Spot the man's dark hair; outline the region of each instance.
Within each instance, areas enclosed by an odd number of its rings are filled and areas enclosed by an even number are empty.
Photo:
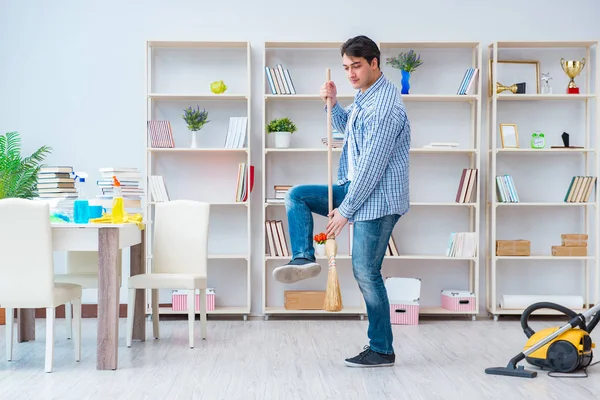
[[[346,55],[350,57],[361,57],[366,59],[370,65],[374,58],[377,59],[377,65],[380,69],[380,51],[375,42],[366,36],[360,35],[349,39],[341,46],[341,54],[342,56]]]

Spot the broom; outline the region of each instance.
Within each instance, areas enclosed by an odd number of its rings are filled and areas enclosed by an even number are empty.
[[[340,311],[343,306],[336,265],[337,244],[335,238],[335,233],[332,236],[327,238],[325,248],[329,266],[328,271],[328,279],[327,283],[324,307],[325,311]],[[329,96],[327,99],[327,133],[328,155],[328,191],[329,213],[331,213],[333,209],[332,176],[332,100]],[[330,78],[330,69],[326,68],[326,81],[329,82]]]

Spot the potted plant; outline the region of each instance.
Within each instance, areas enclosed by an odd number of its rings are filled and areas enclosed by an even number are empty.
[[[208,113],[206,110],[200,111],[199,106],[195,109],[189,107],[184,110],[183,118],[187,124],[190,131],[192,131],[192,137],[191,148],[197,148],[196,132],[200,130],[206,123],[211,122],[207,119],[208,117]]]
[[[295,132],[297,129],[296,125],[287,117],[280,118],[271,120],[267,126],[267,130],[268,134],[275,133],[275,148],[287,148],[290,146],[291,138],[291,134]]]
[[[21,140],[19,132],[9,132],[4,135],[0,136],[0,198],[20,198],[31,199],[38,196],[37,189],[38,173],[43,165],[41,164],[52,149],[47,146],[43,146],[38,149],[29,156],[23,158],[21,155]]]
[[[317,254],[322,256],[325,255],[325,245],[327,238],[326,234],[322,232],[314,236],[315,244],[315,250]]]
[[[402,87],[401,94],[409,94],[410,84],[410,75],[422,64],[422,60],[420,59],[420,55],[416,54],[412,49],[407,52],[401,52],[397,57],[387,58],[386,60],[386,64],[400,70],[402,76],[401,83]]]

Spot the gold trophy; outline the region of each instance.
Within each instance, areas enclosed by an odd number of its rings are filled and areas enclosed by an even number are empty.
[[[568,60],[568,61],[563,58],[562,57],[560,61],[563,70],[567,75],[570,79],[567,90],[567,94],[579,94],[579,89],[575,83],[574,78],[580,74],[584,67],[587,60],[583,57],[581,61]]]

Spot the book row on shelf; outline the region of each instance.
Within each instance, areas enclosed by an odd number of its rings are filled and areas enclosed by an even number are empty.
[[[564,202],[569,203],[588,203],[595,185],[596,181],[596,176],[573,176],[565,196],[564,198]],[[512,176],[506,174],[496,176],[497,200],[502,203],[519,203],[519,197]]]
[[[166,120],[152,120],[147,122],[147,128],[150,146],[152,148],[175,148],[176,146],[170,121]],[[246,142],[248,119],[248,117],[242,116],[235,117],[230,117],[228,128],[224,144],[224,148],[243,148]]]
[[[471,203],[475,191],[477,174],[478,170],[470,168],[463,169],[455,199],[455,202],[460,203]]]
[[[282,64],[277,64],[275,67],[265,66],[265,72],[271,93],[272,94],[296,94],[296,90],[292,81],[290,73],[288,69],[283,67]]]

